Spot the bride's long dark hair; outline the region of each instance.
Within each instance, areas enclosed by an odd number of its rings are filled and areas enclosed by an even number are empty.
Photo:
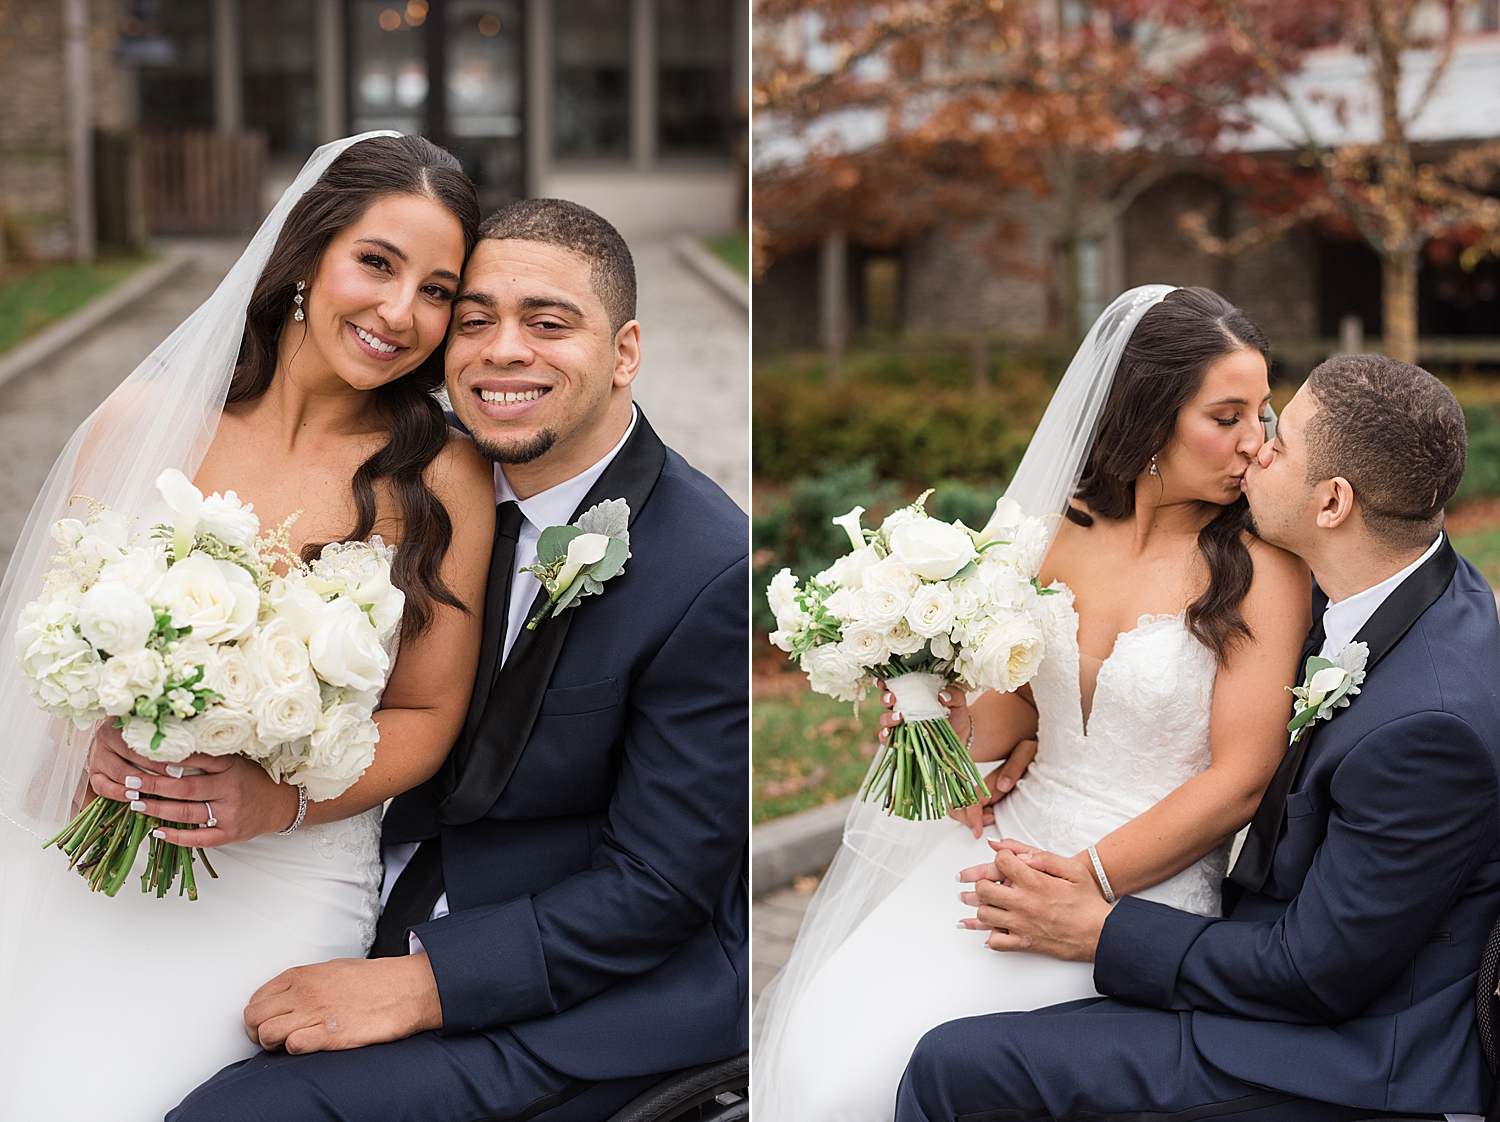
[[[447,209],[461,223],[466,259],[476,243],[480,212],[474,188],[455,157],[422,137],[374,137],[353,145],[338,156],[292,210],[249,300],[244,335],[227,399],[228,404],[250,401],[265,393],[273,381],[283,331],[292,312],[296,280],[310,276],[335,235],[359,219],[377,199],[406,193],[428,198]],[[406,595],[404,626],[409,636],[427,628],[437,603],[466,608],[441,578],[441,566],[452,539],[452,524],[445,507],[424,481],[424,472],[449,439],[447,423],[433,394],[444,381],[444,354],[441,345],[414,370],[374,390],[376,406],[390,428],[389,441],[362,464],[350,481],[358,517],[347,538],[361,541],[371,534],[377,517],[375,482],[385,479],[400,508],[401,540],[392,568],[392,580]],[[304,559],[316,558],[324,542],[305,546]]]
[[[1269,361],[1269,344],[1263,332],[1246,314],[1210,289],[1189,286],[1172,291],[1140,319],[1123,352],[1076,495],[1092,514],[1119,520],[1135,512],[1135,482],[1174,433],[1178,412],[1198,393],[1210,364],[1241,349],[1254,349]],[[1254,566],[1244,539],[1251,526],[1247,499],[1242,495],[1207,524],[1198,534],[1198,548],[1209,569],[1209,587],[1185,610],[1191,632],[1224,663],[1235,644],[1252,636],[1239,608],[1251,586]],[[1092,525],[1091,513],[1069,507],[1067,517],[1082,526]]]

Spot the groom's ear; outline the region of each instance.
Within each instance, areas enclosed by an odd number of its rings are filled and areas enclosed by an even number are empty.
[[[1353,515],[1356,504],[1355,492],[1347,479],[1341,476],[1336,476],[1318,485],[1315,489],[1317,495],[1316,522],[1320,529],[1332,530],[1346,524]]]

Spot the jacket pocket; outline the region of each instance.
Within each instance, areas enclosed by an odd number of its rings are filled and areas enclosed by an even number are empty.
[[[540,711],[544,715],[570,715],[596,712],[617,706],[620,701],[617,679],[610,678],[599,682],[584,685],[549,689],[545,692]]]
[[[1315,808],[1312,793],[1306,790],[1289,792],[1286,801],[1286,813],[1288,818],[1296,818],[1312,813]]]

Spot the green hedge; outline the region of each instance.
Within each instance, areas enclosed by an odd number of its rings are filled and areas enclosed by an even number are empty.
[[[1500,494],[1500,405],[1469,406],[1464,410],[1468,434],[1467,467],[1455,497],[1459,499]]]

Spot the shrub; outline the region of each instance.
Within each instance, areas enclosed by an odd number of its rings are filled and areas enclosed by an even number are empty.
[[[1466,498],[1489,495],[1500,495],[1500,415],[1496,415],[1500,406],[1490,405],[1478,405],[1465,408],[1466,427],[1468,431],[1467,465],[1465,473],[1454,498]]]

